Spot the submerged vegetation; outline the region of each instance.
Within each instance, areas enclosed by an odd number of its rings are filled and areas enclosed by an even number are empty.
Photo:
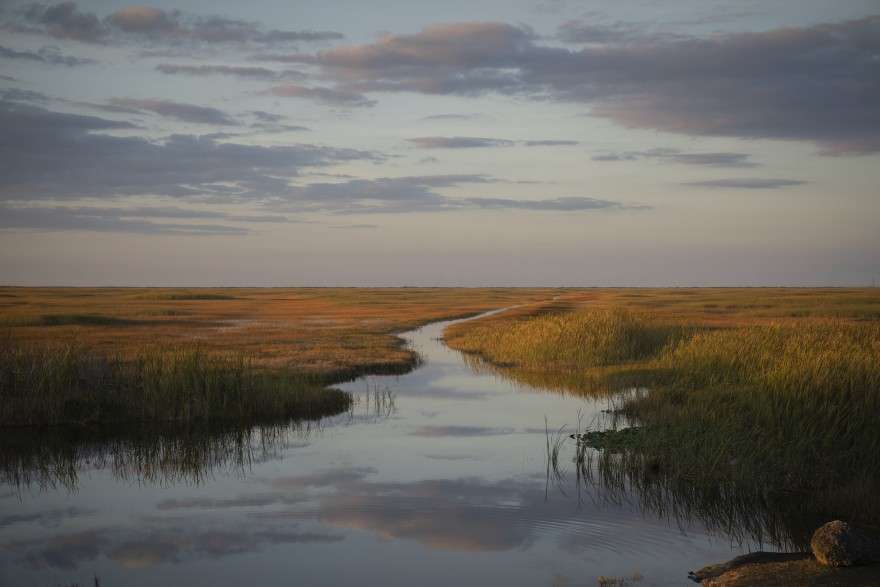
[[[880,410],[880,324],[875,313],[880,295],[844,289],[835,295],[840,299],[855,291],[858,305],[816,294],[813,308],[804,298],[797,301],[801,317],[792,317],[783,302],[762,308],[760,319],[748,308],[741,315],[729,314],[723,322],[688,298],[701,296],[684,289],[678,297],[690,309],[677,314],[645,311],[645,297],[630,305],[618,295],[612,302],[557,309],[551,312],[521,313],[452,326],[445,336],[452,347],[484,358],[503,375],[530,383],[543,383],[573,392],[614,396],[626,389],[619,411],[644,427],[628,437],[629,458],[678,479],[693,482],[728,482],[736,486],[759,482],[762,489],[809,495],[812,506],[823,514],[880,523],[880,505],[875,498],[880,487],[880,429],[875,422]],[[824,316],[821,309],[835,307]]]

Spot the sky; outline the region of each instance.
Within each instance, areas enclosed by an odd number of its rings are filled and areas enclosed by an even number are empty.
[[[437,285],[650,286],[880,285],[880,3],[876,0],[617,0],[448,0],[214,1],[165,0],[139,6],[113,0],[52,3],[0,0],[0,283],[11,285],[227,286]]]

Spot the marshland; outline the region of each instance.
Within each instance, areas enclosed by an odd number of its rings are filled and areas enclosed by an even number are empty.
[[[290,563],[312,584],[343,582],[350,567],[321,564],[342,551],[375,580],[404,584],[454,563],[469,578],[502,572],[512,584],[543,582],[548,576],[657,585],[686,583],[688,571],[755,550],[797,552],[807,549],[812,530],[829,519],[843,518],[871,529],[878,524],[880,377],[880,295],[876,289],[148,289],[2,288],[2,450],[0,454],[0,555],[8,577],[26,581],[86,582],[96,574],[104,584],[151,584],[160,574],[181,582],[207,577],[224,584],[231,574],[259,568],[270,583],[284,581]],[[377,564],[392,552],[406,552],[413,566],[405,573]]]

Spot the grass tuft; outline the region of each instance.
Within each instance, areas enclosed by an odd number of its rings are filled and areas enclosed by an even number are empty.
[[[131,422],[220,422],[319,416],[340,412],[348,408],[351,398],[343,392],[324,389],[316,377],[288,371],[259,369],[245,354],[210,355],[197,345],[168,349],[146,348],[135,357],[126,359],[94,355],[75,345],[27,346],[8,341],[0,347],[0,426],[34,426]]]
[[[589,433],[588,444],[606,448],[639,450],[647,461],[676,477],[707,482],[760,483],[767,487],[812,496],[814,505],[828,515],[880,523],[880,508],[875,505],[880,482],[880,429],[875,422],[880,410],[880,323],[869,318],[874,312],[870,300],[858,299],[867,314],[844,320],[836,317],[839,301],[829,315],[821,315],[824,304],[811,309],[807,300],[797,300],[813,318],[723,325],[614,307],[589,308],[534,316],[502,316],[452,327],[445,334],[450,346],[490,361],[500,373],[519,381],[585,393],[616,395],[625,390],[651,390],[623,395],[621,412],[643,426],[625,434]],[[681,296],[663,302],[707,305]]]

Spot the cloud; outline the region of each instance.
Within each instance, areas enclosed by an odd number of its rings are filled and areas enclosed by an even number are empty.
[[[258,146],[221,141],[221,135],[173,135],[153,141],[140,137],[115,136],[106,132],[134,129],[131,123],[90,116],[61,113],[29,105],[3,101],[0,105],[0,125],[5,131],[0,138],[0,201],[29,202],[88,197],[92,198],[154,195],[236,203],[249,201],[260,203],[277,215],[289,212],[317,212],[339,214],[438,212],[472,209],[495,210],[572,211],[638,209],[621,203],[587,197],[562,197],[542,199],[518,199],[495,197],[453,197],[440,192],[445,189],[502,182],[484,175],[460,174],[391,177],[291,184],[300,171],[352,160],[380,160],[375,153],[310,145]],[[241,234],[245,229],[224,224],[186,224],[156,222],[157,218],[194,218],[249,222],[282,220],[276,217],[260,218],[188,212],[177,209],[138,208],[125,214],[122,210],[32,208],[21,204],[6,218],[6,227],[97,230],[124,230],[145,233],[172,232]],[[253,117],[268,124],[280,124],[278,115],[257,110]],[[112,103],[112,107],[127,108],[144,104]]]
[[[278,97],[306,99],[335,106],[352,107],[365,107],[374,106],[376,102],[357,92],[323,87],[310,87],[294,84],[289,84],[273,87],[264,93]]]
[[[438,193],[436,189],[475,184],[500,183],[495,179],[480,175],[429,175],[425,176],[408,176],[392,178],[358,179],[335,183],[313,183],[300,186],[292,186],[286,196],[278,199],[274,205],[282,209],[349,214],[440,212],[460,210],[517,210],[548,211],[632,210],[646,209],[642,206],[631,206],[618,202],[578,196],[543,199],[523,199],[476,197],[455,198]]]
[[[7,102],[0,102],[0,172],[0,200],[36,201],[63,198],[147,195],[212,198],[229,202],[264,200],[289,193],[289,178],[296,176],[304,168],[314,168],[357,159],[377,160],[378,156],[368,152],[303,144],[280,146],[262,146],[223,142],[212,136],[172,135],[160,140],[109,135],[103,132],[133,129],[133,124],[96,117],[55,112],[40,107]]]
[[[652,159],[660,161],[703,166],[729,168],[747,168],[758,167],[757,163],[749,160],[750,154],[731,152],[683,152],[676,149],[659,148],[643,151],[631,151],[616,153],[605,153],[591,157],[595,161],[629,161],[645,159]]]
[[[293,221],[283,215],[271,214],[233,214],[211,210],[182,208],[170,206],[160,207],[81,207],[69,206],[35,207],[0,205],[0,229],[28,229],[44,231],[67,231],[118,232],[142,234],[209,236],[214,235],[243,235],[251,233],[250,229],[222,224],[197,224],[174,222],[155,222],[155,219],[172,220],[220,220],[239,223],[289,223]]]
[[[103,18],[93,13],[81,11],[75,2],[67,1],[49,5],[33,3],[18,11],[20,21],[7,25],[16,30],[34,33],[43,33],[56,38],[69,39],[90,43],[109,43],[121,39],[147,40],[153,42],[223,44],[242,44],[249,43],[265,45],[338,40],[343,38],[343,34],[333,31],[307,30],[296,31],[268,29],[254,22],[214,15],[202,16],[186,14],[178,10],[164,10],[150,6],[136,5],[124,7]]]
[[[477,208],[490,209],[501,209],[547,211],[579,211],[609,209],[648,209],[643,206],[627,206],[617,202],[586,197],[562,197],[557,198],[538,200],[518,200],[502,198],[468,198],[464,200],[465,203]]]
[[[109,23],[121,30],[128,33],[152,35],[163,35],[177,33],[179,28],[179,12],[166,12],[152,7],[135,5],[123,8],[106,17]]]
[[[766,189],[776,189],[793,186],[803,185],[808,182],[799,180],[785,179],[759,178],[730,178],[723,179],[688,182],[681,184],[687,186],[709,188],[734,189],[751,189],[755,190]]]
[[[633,24],[620,21],[608,24],[583,22],[583,20],[569,20],[564,22],[558,27],[557,38],[563,42],[575,44],[599,44],[618,43],[645,38],[644,34],[640,28]]]
[[[508,140],[477,137],[417,137],[406,140],[423,149],[436,149],[440,148],[449,149],[475,148],[494,147],[506,147],[513,146],[516,142]]]
[[[520,143],[526,146],[573,146],[581,144],[579,141],[571,140],[527,140]]]
[[[0,58],[34,61],[51,65],[63,65],[69,67],[77,66],[95,63],[95,61],[90,59],[80,58],[64,54],[56,47],[47,46],[40,49],[36,52],[28,51],[20,51],[2,46],[0,46]]]
[[[252,111],[248,113],[256,120],[251,127],[260,131],[272,133],[279,132],[290,132],[311,131],[309,127],[298,125],[291,125],[283,123],[285,117],[280,115],[263,111]]]
[[[417,137],[406,140],[423,149],[452,149],[498,147],[507,147],[518,145],[530,147],[549,146],[569,146],[578,145],[580,141],[568,140],[536,140],[516,141],[479,137],[444,137],[433,136],[429,137]]]
[[[75,2],[67,1],[52,5],[30,4],[23,12],[24,20],[31,24],[43,27],[46,33],[53,37],[61,39],[70,39],[84,42],[95,43],[102,42],[110,32],[107,26],[94,14],[79,11]]]
[[[479,114],[463,114],[447,113],[445,114],[439,114],[426,116],[420,119],[426,121],[438,120],[442,121],[457,120],[472,120],[481,118],[485,115]]]
[[[221,125],[234,125],[235,121],[225,113],[214,108],[158,99],[113,98],[108,102],[112,106],[128,109],[152,112],[161,116],[191,123]]]
[[[252,66],[205,65],[184,65],[163,63],[156,66],[156,70],[169,75],[181,75],[198,76],[221,75],[240,77],[248,79],[265,80],[273,80],[283,78],[302,78],[306,76],[300,72],[292,71],[279,72],[267,68]]]
[[[129,217],[125,212],[108,214],[109,210],[93,212],[87,209],[56,207],[47,208],[37,207],[20,207],[0,206],[2,213],[0,220],[0,229],[31,229],[43,231],[78,231],[101,232],[119,232],[143,234],[180,235],[238,235],[249,234],[249,230],[240,227],[212,224],[157,223],[152,221]]]
[[[6,89],[0,89],[0,100],[19,102],[44,102],[50,99],[48,96],[40,92],[18,88],[8,88]]]
[[[388,35],[371,44],[334,47],[317,53],[286,55],[285,61],[316,65],[350,91],[401,91],[431,94],[477,95],[491,92],[590,104],[592,115],[607,118],[625,127],[652,129],[695,136],[721,136],[808,141],[818,144],[824,154],[839,155],[880,151],[880,89],[880,15],[845,22],[702,37],[644,38],[573,48],[541,45],[531,29],[500,23],[477,22],[434,25],[412,35]]]

